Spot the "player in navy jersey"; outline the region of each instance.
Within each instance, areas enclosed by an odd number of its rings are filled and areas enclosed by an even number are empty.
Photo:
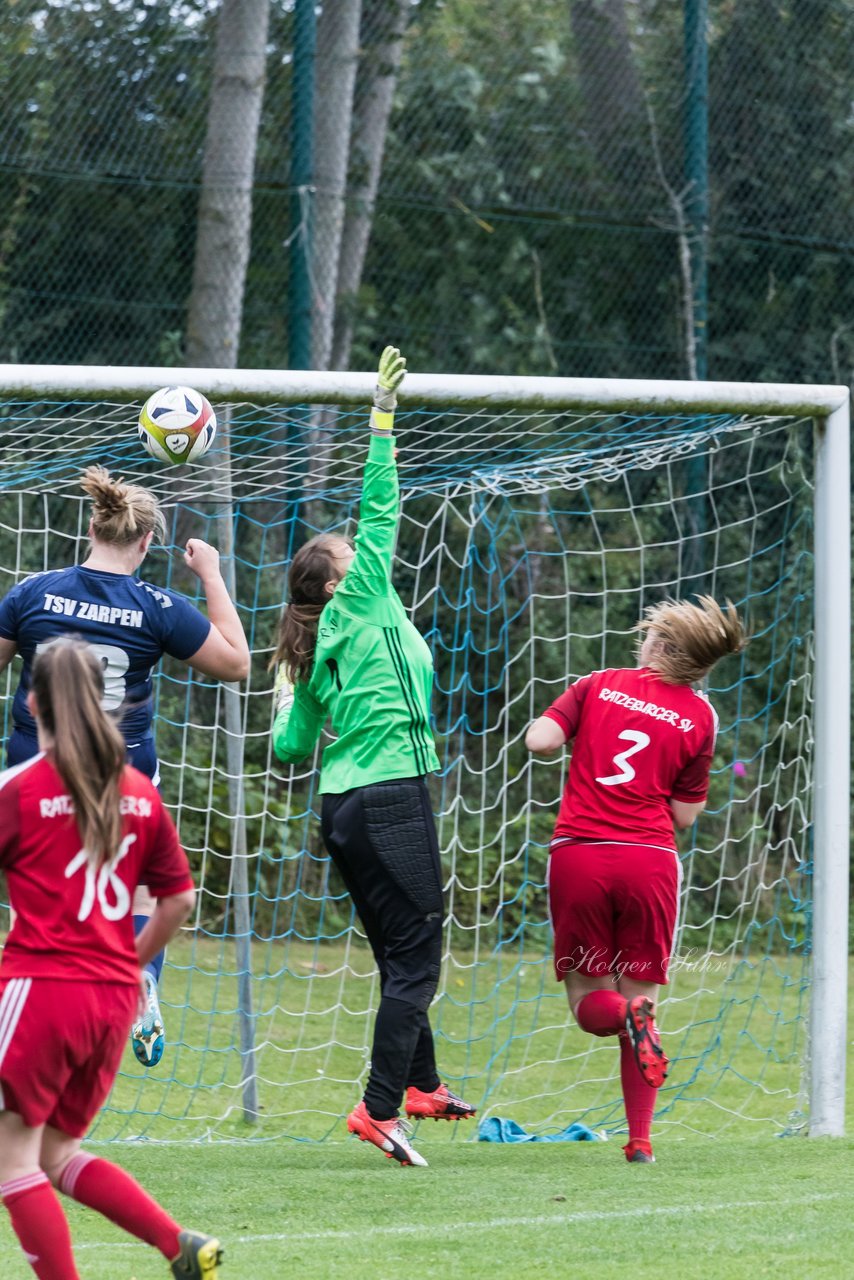
[[[192,911],[195,894],[187,860],[171,820],[151,780],[125,763],[125,741],[102,707],[104,672],[88,645],[62,637],[45,645],[32,666],[28,708],[36,723],[40,753],[0,775],[0,865],[6,876],[15,919],[0,960],[0,1193],[26,1258],[40,1280],[79,1280],[66,1218],[54,1188],[97,1211],[164,1254],[174,1277],[215,1280],[222,1252],[216,1238],[185,1230],[120,1167],[81,1149],[81,1140],[106,1099],[118,1069],[129,1026],[142,995],[140,967],[162,948]],[[143,878],[157,900],[154,911],[136,938],[131,919],[132,892]]]
[[[621,1080],[629,1131],[625,1154],[629,1162],[653,1162],[650,1132],[658,1088],[667,1076],[667,1063],[654,1017],[658,987],[666,983],[676,929],[681,871],[673,829],[690,827],[705,807],[718,720],[707,698],[694,687],[723,655],[741,652],[747,640],[734,606],[722,610],[711,597],[699,597],[699,604],[669,601],[650,608],[637,629],[645,635],[639,651],[639,667],[598,671],[575,682],[530,726],[525,740],[529,750],[550,754],[572,741],[572,755],[550,851],[547,879],[557,979],[565,982],[571,1009],[581,1029],[599,1036],[620,1036]]]
[[[92,466],[82,475],[82,487],[93,501],[89,555],[82,564],[35,574],[13,587],[0,602],[0,672],[17,653],[22,659],[21,677],[12,708],[13,728],[7,748],[7,765],[17,765],[39,751],[35,723],[28,706],[32,664],[40,649],[54,636],[78,635],[92,645],[104,668],[104,710],[117,712],[130,763],[159,784],[158,764],[152,730],[152,669],[164,653],[185,661],[198,672],[223,680],[239,680],[249,672],[249,652],[243,629],[220,572],[218,551],[201,540],[190,539],[183,560],[201,581],[207,602],[208,618],[176,591],[154,587],[135,576],[156,535],[165,537],[165,522],[156,500],[145,488],[111,479],[104,467]],[[154,1066],[162,1056],[165,1040],[157,988],[163,963],[163,952],[154,956],[147,968],[148,1006],[132,1030],[132,1046],[141,1065]],[[134,899],[134,928],[143,929],[154,903],[142,885]]]

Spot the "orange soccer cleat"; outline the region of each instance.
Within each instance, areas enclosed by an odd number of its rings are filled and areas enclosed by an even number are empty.
[[[350,1132],[356,1134],[361,1141],[369,1141],[382,1150],[388,1158],[397,1160],[401,1165],[427,1167],[427,1162],[412,1146],[403,1123],[399,1117],[386,1120],[377,1120],[370,1116],[362,1100],[347,1118],[347,1126]]]
[[[406,1115],[413,1119],[421,1119],[425,1118],[455,1120],[474,1117],[477,1109],[453,1093],[445,1084],[441,1084],[437,1089],[431,1092],[424,1092],[413,1087],[407,1089],[405,1104]]]

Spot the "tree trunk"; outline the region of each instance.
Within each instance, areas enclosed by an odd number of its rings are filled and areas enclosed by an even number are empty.
[[[635,67],[624,0],[570,0],[570,16],[584,101],[588,135],[599,163],[609,178],[625,180],[638,165],[639,149],[643,144],[646,121],[643,93]]]
[[[223,0],[217,25],[214,71],[210,94],[192,290],[189,306],[186,359],[189,366],[231,368],[237,365],[246,274],[249,259],[255,153],[264,86],[269,0]]]
[[[349,174],[350,188],[346,209],[339,261],[331,368],[349,369],[356,300],[361,281],[370,236],[390,113],[402,56],[403,38],[413,8],[409,0],[364,0],[360,59],[355,95]]]
[[[359,39],[362,0],[326,0],[318,19],[315,82],[314,153],[315,201],[312,228],[313,319],[312,362],[315,369],[329,369],[332,341],[339,260],[343,228]]]

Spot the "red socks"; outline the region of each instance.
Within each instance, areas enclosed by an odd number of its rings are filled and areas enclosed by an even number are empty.
[[[12,1180],[0,1186],[0,1194],[8,1210],[12,1225],[27,1259],[39,1280],[80,1280],[73,1256],[69,1228],[59,1200],[44,1173],[39,1171]]]
[[[178,1237],[180,1227],[143,1189],[133,1177],[116,1165],[81,1151],[66,1166],[59,1184],[60,1189],[63,1193],[100,1213],[131,1234],[158,1249],[168,1261],[174,1260],[180,1253]]]
[[[647,1084],[637,1064],[630,1037],[625,1032],[620,1035],[621,1080],[628,1124],[630,1142],[637,1141],[649,1143],[651,1126],[658,1090]]]
[[[607,1036],[617,1034],[625,1029],[628,1000],[615,990],[603,988],[588,993],[578,1004],[575,1016],[579,1026],[586,1032],[599,1036]]]
[[[578,1004],[576,1014],[577,1023],[584,1031],[597,1036],[619,1035],[621,1081],[629,1132],[629,1140],[643,1143],[649,1148],[650,1132],[658,1091],[647,1084],[636,1062],[631,1041],[625,1030],[628,1001],[614,989],[602,988],[588,993]]]
[[[179,1227],[130,1175],[108,1161],[80,1152],[67,1163],[60,1182],[60,1191],[97,1211],[133,1235],[158,1249],[171,1262],[180,1254]],[[0,1185],[0,1193],[9,1213],[12,1225],[27,1259],[40,1280],[80,1280],[73,1257],[69,1228],[59,1200],[44,1173],[38,1170]]]

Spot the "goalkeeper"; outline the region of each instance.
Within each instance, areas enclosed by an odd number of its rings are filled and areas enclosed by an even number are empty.
[[[363,1098],[347,1118],[348,1129],[404,1165],[427,1165],[410,1141],[398,1112],[404,1095],[407,1116],[455,1120],[476,1112],[439,1081],[428,1011],[440,974],[443,905],[440,857],[426,775],[439,767],[428,719],[433,673],[430,649],[410,621],[390,579],[399,510],[399,487],[392,431],[397,390],[405,374],[405,360],[396,348],[386,347],[380,361],[355,547],[343,536],[321,533],[299,548],[289,569],[289,601],[283,613],[273,665],[278,664],[273,747],[280,760],[292,764],[311,754],[328,717],[336,737],[324,750],[320,782],[323,839],[358,911],[380,972],[381,996],[375,1024],[369,1076]]]

